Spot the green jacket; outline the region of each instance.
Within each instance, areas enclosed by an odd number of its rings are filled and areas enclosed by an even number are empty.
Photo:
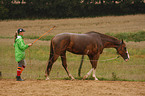
[[[25,59],[25,50],[30,46],[26,45],[25,44],[23,38],[21,35],[18,35],[16,39],[14,44],[15,50],[15,58],[17,62],[22,61],[20,60]]]

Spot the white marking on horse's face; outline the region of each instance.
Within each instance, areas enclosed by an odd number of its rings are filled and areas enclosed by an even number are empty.
[[[130,59],[130,57],[128,51],[127,52],[128,59]]]
[[[124,60],[127,61],[131,58],[130,57],[128,51],[126,51],[127,57],[128,58]]]

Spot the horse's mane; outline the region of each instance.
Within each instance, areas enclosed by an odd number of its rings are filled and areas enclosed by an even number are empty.
[[[85,33],[87,34],[91,34],[95,35],[95,34],[100,36],[100,37],[102,41],[106,41],[113,42],[117,44],[120,44],[120,40],[112,36],[111,36],[97,32],[93,31]]]

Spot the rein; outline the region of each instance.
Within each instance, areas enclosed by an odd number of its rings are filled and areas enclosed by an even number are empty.
[[[92,61],[108,61],[117,59],[121,56],[117,56],[117,57],[104,60],[89,60]]]

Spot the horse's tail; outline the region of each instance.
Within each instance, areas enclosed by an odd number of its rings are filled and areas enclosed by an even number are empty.
[[[18,33],[18,32],[16,31],[14,38],[14,44],[17,37]]]
[[[81,70],[84,59],[84,55],[82,55],[80,66],[78,70],[78,75],[80,78],[81,72]]]
[[[51,39],[50,51],[50,59],[53,57],[54,53],[52,40]]]
[[[51,41],[50,49],[50,53],[49,56],[50,54],[48,61],[48,63],[45,73],[46,78],[49,74],[49,67],[52,65],[49,65],[52,61],[54,53],[53,48],[52,39]]]

